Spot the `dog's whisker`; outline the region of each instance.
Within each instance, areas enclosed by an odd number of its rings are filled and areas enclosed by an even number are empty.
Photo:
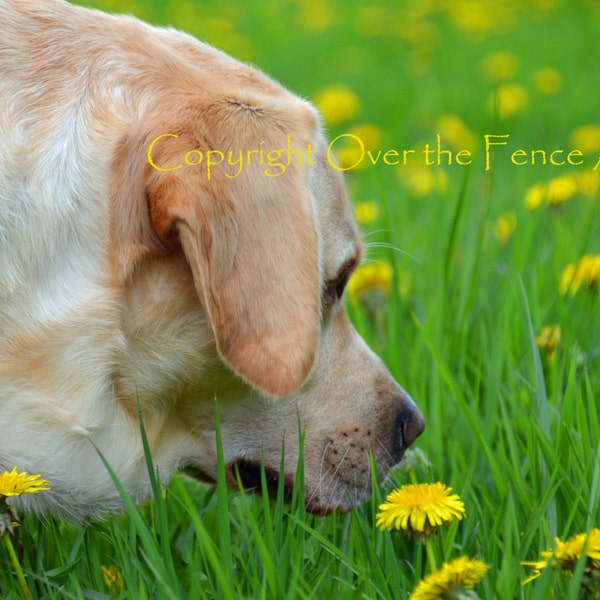
[[[416,262],[421,264],[421,262],[416,256],[405,250],[393,244],[386,242],[369,242],[365,244],[365,257],[369,259],[369,252],[374,249],[382,248],[387,250],[391,250],[398,253],[410,258]]]

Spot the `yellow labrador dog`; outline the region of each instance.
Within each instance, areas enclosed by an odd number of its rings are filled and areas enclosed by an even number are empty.
[[[228,481],[234,487],[238,470],[244,485],[256,487],[263,462],[272,484],[281,478],[292,487],[302,438],[307,509],[318,514],[349,509],[369,496],[371,452],[382,478],[423,429],[423,415],[350,325],[343,307],[344,286],[361,257],[361,245],[341,176],[331,161],[315,109],[258,71],[186,35],[74,6],[62,0],[1,0],[0,11],[0,468],[38,473],[52,482],[52,490],[21,500],[21,506],[77,519],[119,508],[121,499],[97,453],[102,452],[129,494],[139,502],[150,494],[138,419],[140,405],[156,466],[164,482],[176,468],[210,482],[217,477],[215,405],[220,416]],[[283,444],[285,448],[284,472],[279,472]]]

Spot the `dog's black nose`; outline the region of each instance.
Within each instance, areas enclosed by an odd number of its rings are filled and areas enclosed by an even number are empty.
[[[423,432],[425,425],[425,421],[421,412],[410,398],[406,394],[402,394],[401,407],[396,417],[395,430],[395,437],[399,442],[400,450],[403,451],[414,442],[419,435]]]
[[[401,430],[404,448],[410,446],[423,431],[425,426],[425,421],[421,412],[414,404],[412,407],[408,407],[401,412],[400,416]]]

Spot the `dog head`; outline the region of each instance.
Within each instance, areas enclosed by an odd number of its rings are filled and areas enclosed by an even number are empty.
[[[124,140],[114,166],[118,174],[115,198],[114,249],[126,298],[123,321],[128,344],[115,385],[122,403],[141,402],[158,457],[210,482],[217,478],[215,404],[219,414],[229,482],[235,486],[238,472],[244,485],[260,488],[260,464],[264,464],[271,483],[283,478],[287,487],[293,485],[298,458],[303,453],[307,508],[318,514],[348,508],[369,496],[371,454],[382,479],[424,428],[423,415],[349,323],[343,301],[345,285],[361,259],[362,246],[340,171],[335,167],[313,107],[255,71],[217,56],[212,58],[220,76],[182,74],[180,88],[171,83],[161,97],[160,110],[146,113],[135,134]],[[165,397],[171,405],[165,418]]]

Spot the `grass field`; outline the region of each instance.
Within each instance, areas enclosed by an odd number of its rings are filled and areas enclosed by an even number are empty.
[[[49,598],[403,599],[431,569],[423,544],[396,531],[379,531],[374,524],[378,506],[392,488],[413,481],[446,483],[465,503],[467,516],[430,540],[437,563],[468,554],[491,565],[476,589],[481,599],[571,599],[595,597],[582,591],[583,560],[571,575],[549,568],[535,581],[522,585],[530,573],[520,561],[535,561],[556,542],[600,525],[600,268],[592,257],[600,257],[600,75],[600,5],[592,0],[458,0],[340,1],[255,2],[203,0],[93,1],[94,6],[181,28],[257,66],[324,109],[331,140],[345,133],[334,145],[346,167],[359,162],[359,139],[369,151],[346,178],[364,230],[371,262],[380,267],[373,289],[354,291],[347,300],[353,322],[422,409],[428,425],[416,444],[423,455],[382,487],[373,481],[373,500],[348,515],[307,516],[297,493],[290,504],[253,495],[199,486],[179,476],[148,505],[82,528],[28,515],[13,540],[33,597]],[[22,597],[4,548],[0,550],[0,587],[2,599]]]

